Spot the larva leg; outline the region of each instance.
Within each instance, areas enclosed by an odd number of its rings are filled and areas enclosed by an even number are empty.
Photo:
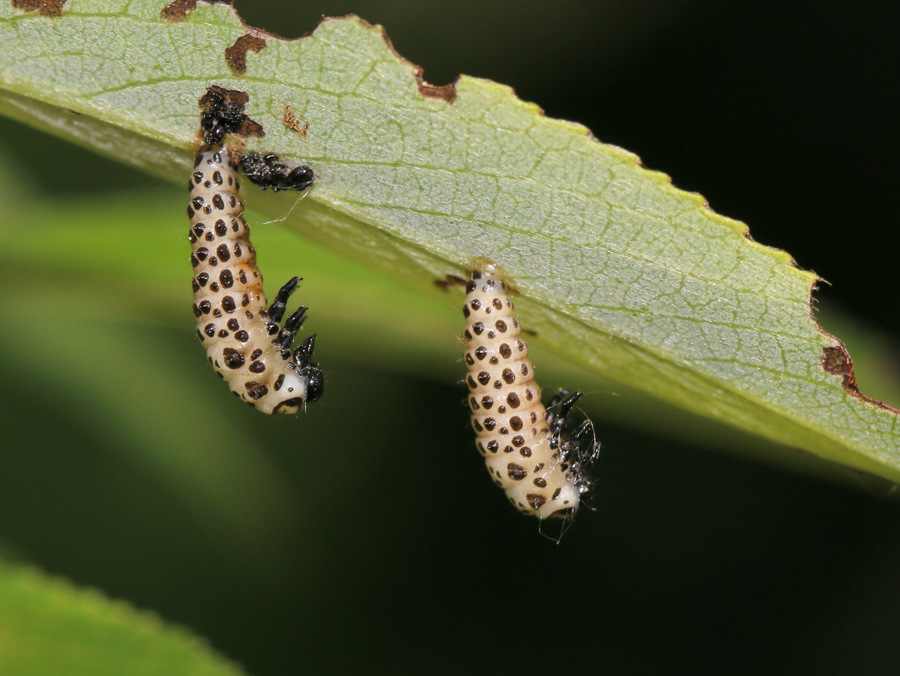
[[[270,321],[277,323],[281,321],[286,308],[286,304],[290,297],[296,289],[299,282],[303,279],[299,277],[294,277],[283,285],[277,294],[275,299],[267,311],[267,315]]]
[[[298,330],[300,329],[306,318],[305,314],[309,308],[302,306],[296,310],[286,321],[284,326],[281,330],[275,342],[279,344],[284,349],[289,348],[293,341]]]
[[[316,334],[312,334],[303,340],[300,346],[294,351],[293,358],[296,363],[302,367],[306,365],[310,362],[315,344]]]
[[[566,418],[570,412],[572,407],[582,396],[582,392],[577,392],[570,394],[568,390],[563,389],[553,396],[548,403],[547,423],[550,425],[551,434],[557,440],[566,423]]]

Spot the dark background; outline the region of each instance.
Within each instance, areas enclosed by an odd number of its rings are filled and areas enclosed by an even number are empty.
[[[71,430],[35,432],[33,458],[0,494],[0,532],[39,565],[190,626],[253,673],[498,673],[555,671],[618,674],[800,674],[891,673],[900,655],[900,506],[868,493],[606,425],[594,513],[583,513],[559,546],[539,536],[535,525],[506,508],[475,462],[448,461],[441,448],[472,445],[466,428],[440,412],[460,407],[457,385],[399,376],[348,360],[333,365],[334,379],[372,388],[351,441],[363,447],[387,435],[391,446],[337,497],[321,503],[318,525],[276,528],[277,570],[251,570],[222,557],[222,544],[196,529],[165,493],[110,455],[89,456],[95,474],[85,477],[85,455],[57,455],[61,444],[90,455],[93,442]],[[246,22],[291,38],[313,29],[319,16],[355,12],[371,22],[384,24],[399,53],[424,67],[427,81],[443,85],[462,72],[512,85],[522,99],[537,102],[550,116],[584,122],[599,139],[638,153],[647,167],[668,173],[678,187],[703,193],[717,212],[748,222],[755,240],[784,249],[830,282],[817,295],[823,304],[849,312],[877,332],[896,335],[898,280],[894,263],[900,243],[895,204],[900,6],[894,2],[688,2],[545,2],[274,2],[237,2]],[[2,120],[2,141],[17,154],[19,172],[41,176],[34,148],[51,144],[64,166],[78,167],[55,192],[135,188],[145,177]],[[247,420],[300,494],[316,475],[341,473],[339,449],[310,468],[309,459],[280,451],[291,421],[269,421],[249,411]],[[323,449],[347,423],[333,406],[316,412]],[[42,497],[52,492],[82,508],[61,520]],[[396,435],[396,420],[422,420],[430,435]],[[175,332],[159,340],[183,341]]]

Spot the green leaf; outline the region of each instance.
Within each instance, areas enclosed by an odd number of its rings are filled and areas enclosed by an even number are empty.
[[[265,128],[266,137],[245,142],[251,150],[275,151],[290,161],[311,163],[321,181],[285,222],[298,232],[423,291],[448,273],[463,274],[479,257],[491,258],[507,270],[521,293],[518,309],[541,343],[587,369],[676,406],[823,458],[894,480],[900,479],[900,437],[895,410],[868,399],[855,390],[852,366],[840,341],[823,332],[811,317],[810,298],[816,277],[795,267],[787,254],[749,240],[746,226],[713,213],[699,196],[674,189],[666,176],[642,169],[633,154],[597,142],[582,126],[550,119],[497,83],[466,77],[443,89],[424,84],[417,68],[394,53],[380,29],[353,17],[326,20],[308,37],[288,41],[245,27],[229,6],[201,3],[180,22],[160,19],[160,2],[70,0],[58,18],[0,8],[2,112],[178,182],[188,175],[198,127],[198,99],[211,83],[249,93],[248,114]],[[225,52],[248,32],[266,43],[261,52],[248,52],[243,75]],[[252,206],[275,216],[286,212],[293,196],[252,196]],[[448,292],[444,303],[458,305],[461,295]]]
[[[106,600],[99,592],[80,590],[61,580],[49,578],[32,569],[0,563],[0,673],[20,676],[56,674],[95,676],[128,674],[132,676],[172,675],[197,676],[236,676],[244,673],[240,668],[217,655],[203,642],[183,629],[166,626],[155,615],[137,611],[125,603]]]

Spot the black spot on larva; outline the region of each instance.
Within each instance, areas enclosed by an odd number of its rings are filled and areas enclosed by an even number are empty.
[[[543,478],[538,477],[533,480],[533,484],[538,487],[541,488],[545,488],[547,485],[547,481]]]
[[[463,314],[465,318],[468,318],[470,315],[471,314],[469,309],[468,306],[464,306],[463,309]]]
[[[507,473],[510,478],[517,481],[523,479],[527,477],[527,471],[521,466],[512,462],[507,465]]]
[[[481,335],[485,329],[484,324],[480,322],[476,322],[472,327],[472,331],[477,335]]]
[[[222,297],[221,307],[226,312],[231,313],[235,311],[236,307],[233,297],[229,296]]]
[[[466,285],[466,289],[467,293],[472,294],[470,293],[474,292],[477,287],[476,282],[473,280],[469,280]]]
[[[197,281],[201,287],[205,287],[209,280],[209,276],[207,272],[202,272],[196,276]]]
[[[496,389],[499,390],[503,388],[503,385],[501,381],[497,380],[498,381],[495,381],[493,386],[495,390]]]
[[[557,488],[554,492],[551,499],[554,500],[558,499],[558,498],[561,493],[561,488]]]
[[[213,323],[209,323],[204,327],[204,331],[207,336],[211,338],[215,336],[216,330],[216,325]]]
[[[504,426],[499,429],[499,434],[503,435],[507,435],[509,434],[509,430],[508,428]]]
[[[276,380],[274,384],[274,387],[275,391],[279,391],[281,388],[283,384],[285,379],[285,375],[284,374],[280,374]]]
[[[245,343],[249,341],[249,336],[248,332],[244,330],[240,330],[235,333],[235,339],[242,343]]]
[[[493,398],[488,395],[483,395],[481,402],[482,406],[486,409],[491,409],[494,403]]]
[[[229,336],[229,332],[227,330],[223,329],[224,330],[220,330],[218,334],[220,338],[226,338]]]
[[[194,235],[198,238],[202,237],[202,236],[205,231],[205,224],[199,223],[192,226],[192,231]]]
[[[202,314],[208,314],[212,308],[211,301],[205,300],[198,304],[199,309]]]
[[[223,351],[223,356],[225,365],[232,369],[238,369],[246,362],[242,354],[233,348],[225,348]]]
[[[194,254],[198,260],[203,261],[207,259],[209,255],[209,250],[204,247],[199,247]]]
[[[483,428],[479,420],[473,417],[472,422],[473,428],[479,433],[483,431]]]
[[[238,275],[238,279],[241,284],[247,284],[247,278],[245,273],[243,269],[241,269]]]
[[[217,249],[217,253],[219,258],[223,263],[228,261],[230,258],[230,253],[227,244],[221,244]]]
[[[192,279],[192,289],[194,293],[198,292],[200,290],[200,286],[196,280],[195,278],[193,281]]]
[[[514,450],[512,446],[510,445],[506,445],[504,448],[504,453],[512,453]]]
[[[491,377],[490,374],[485,371],[481,371],[477,376],[478,382],[482,385],[487,385],[490,381]]]
[[[505,368],[502,373],[502,378],[507,384],[511,384],[515,382],[516,377],[513,371],[509,368]]]
[[[201,209],[204,205],[204,201],[202,197],[196,196],[191,199],[191,203],[195,209]]]
[[[531,402],[534,398],[534,394],[530,387],[526,391],[526,399]]]
[[[529,494],[525,497],[530,507],[535,510],[539,510],[546,502],[546,498],[544,496],[537,494]]]
[[[238,320],[234,318],[232,318],[227,322],[227,326],[231,331],[235,331],[239,329],[240,327]]]
[[[530,419],[532,424],[536,423],[537,419],[537,415],[536,412],[532,411],[530,415]]]
[[[241,305],[242,307],[246,307],[250,304],[250,300],[249,296],[245,293],[244,295],[243,293]]]
[[[477,311],[481,306],[481,302],[477,299],[473,299],[470,303],[471,309]]]
[[[545,465],[544,463],[540,463],[535,466],[532,473],[538,473],[543,470],[543,469]]]
[[[223,237],[227,234],[227,226],[223,220],[220,219],[216,221],[214,227],[215,231],[218,236]]]
[[[524,457],[529,457],[532,455],[532,451],[530,447],[526,446],[523,446],[519,451],[520,455]]]
[[[476,411],[480,409],[480,407],[476,399],[474,397],[470,399],[470,407],[472,411]]]
[[[499,298],[493,298],[492,303],[493,307],[497,310],[502,310],[503,306],[502,303]]]
[[[220,309],[217,308],[213,310],[213,316],[217,318],[221,318],[222,317],[222,313]]]
[[[210,256],[207,262],[209,266],[216,266],[218,265],[218,261],[216,257],[212,256]]]
[[[524,444],[524,439],[521,435],[517,435],[513,437],[512,442],[513,446],[517,447],[522,447]]]
[[[525,351],[526,347],[524,341],[520,340],[517,343],[517,350],[520,352]]]
[[[209,231],[204,235],[204,239],[208,242],[214,242],[216,238],[215,234],[211,231]]]
[[[212,202],[214,207],[219,210],[224,210],[225,206],[224,201],[222,198],[221,194],[217,193],[213,197]]]
[[[255,360],[259,358],[262,354],[263,352],[262,350],[257,348],[258,349],[255,349],[251,355],[251,360]]]
[[[247,382],[245,388],[249,397],[254,400],[258,400],[265,396],[268,392],[268,388],[264,383],[256,382]]]
[[[219,280],[223,288],[231,288],[234,283],[234,279],[231,270],[226,269],[221,272],[219,276]]]
[[[233,247],[233,252],[234,256],[239,258],[243,255],[243,250],[240,243],[235,243]]]
[[[505,406],[501,405],[499,406],[498,407],[498,413],[503,414],[505,414],[507,409],[506,408]]]
[[[491,440],[487,445],[488,450],[493,453],[497,452],[499,448],[499,443],[495,440]]]
[[[192,254],[191,257],[191,263],[193,267],[198,267],[200,262],[194,254]]]
[[[216,282],[212,282],[209,287],[210,291],[215,292],[219,292],[220,288],[219,284]]]
[[[463,334],[464,338],[467,342],[472,340],[473,336],[469,330],[470,329],[466,329]]]
[[[506,398],[508,405],[512,408],[517,408],[520,406],[521,402],[517,394],[515,393],[510,393]]]
[[[527,365],[528,364],[523,363],[520,370],[522,375],[526,377],[529,373],[529,369]]]
[[[221,186],[223,183],[223,179],[220,171],[217,170],[213,172],[213,176],[212,178],[214,183]]]
[[[488,352],[486,348],[480,345],[475,351],[475,355],[479,360],[483,360],[487,356]]]
[[[514,431],[519,431],[523,428],[524,424],[521,418],[517,416],[510,417],[510,425]]]
[[[474,389],[478,386],[477,385],[474,379],[471,375],[468,375],[466,380],[468,385],[470,389]]]
[[[249,370],[253,373],[258,374],[264,372],[266,368],[264,362],[259,361],[255,361],[250,365]]]
[[[495,328],[501,333],[502,333],[506,332],[507,328],[507,324],[502,320],[497,320],[495,323]]]
[[[509,359],[512,355],[512,351],[510,347],[507,343],[502,343],[499,348],[500,355],[505,359]]]
[[[231,223],[231,227],[233,231],[233,232],[237,233],[240,229],[240,224],[238,220],[237,219],[233,219]]]
[[[465,360],[467,364],[467,365],[471,366],[474,365],[474,360],[471,355],[467,352],[465,356]]]
[[[492,418],[486,418],[483,422],[484,428],[488,431],[493,431],[496,426],[496,420]]]

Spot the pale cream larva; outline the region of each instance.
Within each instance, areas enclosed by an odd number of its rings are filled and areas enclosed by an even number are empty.
[[[579,451],[580,441],[593,430],[588,420],[575,432],[568,434],[566,415],[581,394],[561,391],[551,400],[549,413],[542,403],[540,390],[534,380],[533,369],[507,287],[495,266],[487,264],[472,273],[467,284],[467,295],[463,311],[467,321],[464,337],[466,345],[465,361],[468,368],[469,405],[478,448],[495,483],[504,489],[509,499],[521,512],[542,518],[567,518],[574,514],[591,486],[582,466],[593,460],[600,445],[595,442],[583,458]]]
[[[323,375],[317,364],[311,361],[315,335],[308,336],[293,353],[290,348],[296,333],[304,321],[307,308],[301,307],[280,326],[287,300],[300,280],[295,277],[280,290],[274,303],[268,307],[243,211],[236,171],[237,158],[220,135],[214,144],[200,149],[190,181],[190,202],[187,211],[190,222],[189,237],[192,247],[194,311],[198,324],[197,333],[214,368],[228,383],[234,394],[264,413],[295,413],[322,395]]]

